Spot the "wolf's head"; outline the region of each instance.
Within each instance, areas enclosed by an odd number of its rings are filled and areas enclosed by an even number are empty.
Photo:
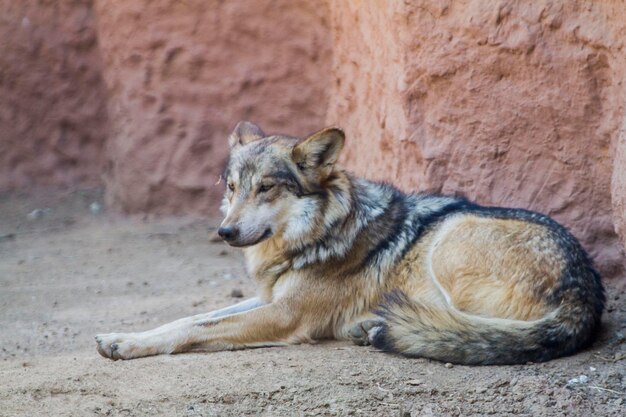
[[[244,247],[254,245],[272,237],[279,237],[286,242],[301,240],[315,231],[316,223],[320,222],[320,212],[326,192],[327,183],[333,179],[336,162],[344,143],[344,133],[338,128],[326,128],[304,139],[279,135],[267,136],[258,126],[245,121],[239,123],[229,137],[230,157],[224,176],[226,180],[226,188],[222,204],[222,211],[226,216],[217,233],[232,246]]]

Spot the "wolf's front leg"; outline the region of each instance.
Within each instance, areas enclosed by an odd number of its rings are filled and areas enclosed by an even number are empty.
[[[97,348],[101,355],[113,359],[129,359],[166,353],[178,353],[193,350],[221,350],[286,344],[295,328],[297,320],[293,313],[294,310],[283,304],[256,304],[249,300],[241,304],[250,308],[246,310],[241,309],[237,310],[236,306],[211,313],[198,315],[178,320],[149,331],[137,333],[115,333],[96,336]]]
[[[128,333],[118,333],[100,334],[96,336],[97,348],[98,352],[103,356],[109,358],[116,359],[116,351],[119,347],[119,342],[133,340],[135,345],[144,345],[144,351],[152,350],[156,352],[137,356],[147,356],[162,353],[173,353],[164,346],[162,351],[157,351],[155,346],[148,346],[147,340],[151,335],[153,340],[157,335],[168,334],[178,331],[183,330],[192,323],[197,321],[211,319],[244,312],[260,307],[265,304],[260,298],[254,297],[243,301],[234,305],[207,313],[200,314],[180,319],[146,332]]]

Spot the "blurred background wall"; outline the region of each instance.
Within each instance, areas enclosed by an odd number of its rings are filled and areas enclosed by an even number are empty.
[[[0,190],[17,189],[33,186],[61,185],[66,186],[84,185],[93,186],[101,183],[102,153],[105,142],[109,136],[105,86],[102,77],[102,69],[95,22],[91,0],[58,1],[26,0],[0,0]]]
[[[296,134],[311,132],[323,125],[328,101],[331,61],[331,43],[328,8],[325,3],[306,0],[195,0],[183,1],[161,0],[119,1],[95,0],[104,77],[107,85],[111,133],[107,145],[105,173],[108,203],[129,212],[148,211],[160,213],[181,212],[207,212],[216,207],[224,185],[215,186],[227,155],[226,137],[239,119],[256,120],[266,131]]]
[[[344,128],[348,138],[343,162],[361,176],[392,181],[405,189],[464,194],[484,204],[526,207],[545,212],[570,227],[594,257],[605,277],[624,277],[623,245],[626,232],[626,0],[583,1],[489,2],[478,0],[453,1],[239,0],[96,0],[24,1],[0,0],[0,191],[46,185],[79,186],[105,185],[108,206],[127,213],[216,213],[223,185],[216,184],[227,154],[226,135],[240,118],[258,122],[265,130],[302,136],[330,123]]]

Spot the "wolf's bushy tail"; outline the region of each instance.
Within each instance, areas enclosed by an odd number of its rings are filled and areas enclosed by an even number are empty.
[[[404,293],[397,291],[385,296],[377,312],[384,320],[383,326],[371,338],[372,345],[381,349],[413,357],[424,357],[451,363],[474,365],[499,365],[546,361],[557,357],[569,355],[589,344],[599,324],[601,308],[599,314],[592,304],[574,294],[568,294],[574,299],[564,299],[556,309],[539,320],[525,321],[485,318],[464,313],[448,305],[430,305],[407,297]]]

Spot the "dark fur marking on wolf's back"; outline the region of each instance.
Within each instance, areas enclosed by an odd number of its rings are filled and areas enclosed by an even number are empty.
[[[392,199],[387,206],[382,216],[390,219],[391,225],[387,235],[381,235],[378,244],[367,255],[364,260],[365,265],[375,261],[377,256],[382,254],[401,239],[401,234],[405,226],[406,219],[409,212],[408,208],[406,206],[406,200],[402,194],[397,190],[394,189]]]
[[[107,358],[122,359],[196,349],[235,349],[305,342],[322,338],[347,339],[411,357],[422,357],[463,364],[508,364],[544,361],[575,352],[593,343],[606,300],[601,280],[585,250],[565,228],[547,216],[526,210],[479,206],[462,197],[422,193],[406,194],[391,185],[357,178],[335,165],[344,142],[344,133],[335,128],[326,128],[302,140],[280,135],[266,136],[258,126],[241,121],[229,137],[230,155],[224,174],[226,185],[222,208],[226,216],[219,230],[229,244],[244,248],[248,271],[260,286],[258,296],[221,310],[179,320],[150,331],[138,333],[115,333],[97,336],[98,351]]]

